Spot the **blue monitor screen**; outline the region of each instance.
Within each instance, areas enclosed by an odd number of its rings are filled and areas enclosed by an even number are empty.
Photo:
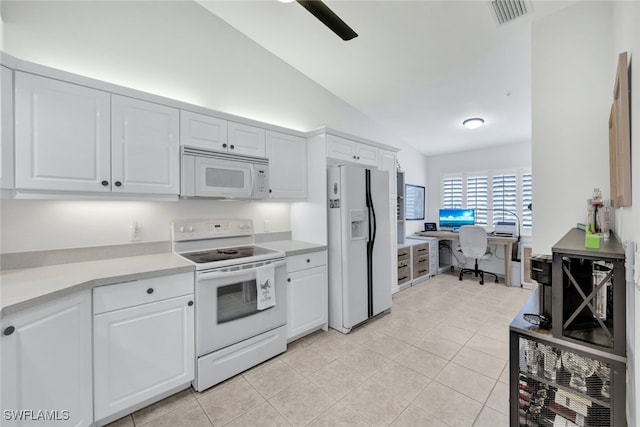
[[[439,224],[440,228],[458,228],[464,225],[475,225],[475,209],[439,209]]]

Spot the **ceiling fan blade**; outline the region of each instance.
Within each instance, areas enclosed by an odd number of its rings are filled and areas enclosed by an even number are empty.
[[[359,35],[352,29],[326,5],[326,4],[319,0],[297,0],[298,3],[306,9],[336,34],[344,40],[351,40]]]

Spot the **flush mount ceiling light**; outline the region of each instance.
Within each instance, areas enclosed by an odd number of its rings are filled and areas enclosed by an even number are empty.
[[[464,126],[469,129],[475,129],[481,127],[484,123],[484,119],[480,118],[470,118],[463,121],[463,126]]]

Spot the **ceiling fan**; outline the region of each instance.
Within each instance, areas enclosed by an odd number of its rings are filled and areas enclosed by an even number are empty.
[[[319,20],[323,23],[337,35],[345,41],[351,40],[359,35],[351,28],[323,2],[319,0],[296,0],[296,1]]]

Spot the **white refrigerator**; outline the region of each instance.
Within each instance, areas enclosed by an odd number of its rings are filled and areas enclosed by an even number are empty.
[[[389,204],[389,181],[388,172],[347,165],[341,165],[328,168],[329,276],[329,326],[343,333],[348,333],[354,327],[381,313],[390,310],[392,302],[391,291],[392,279],[391,222]]]

